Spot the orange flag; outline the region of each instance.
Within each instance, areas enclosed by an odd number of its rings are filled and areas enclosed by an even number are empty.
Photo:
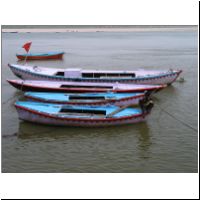
[[[25,49],[27,53],[28,53],[31,46],[32,42],[30,42],[25,44],[21,47]]]

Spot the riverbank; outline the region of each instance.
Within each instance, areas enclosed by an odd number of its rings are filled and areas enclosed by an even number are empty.
[[[112,28],[107,27],[103,27],[95,28],[91,27],[81,28],[40,28],[2,28],[2,32],[5,33],[24,33],[45,32],[43,33],[50,32],[56,32],[60,33],[69,32],[155,32],[178,31],[197,31],[199,27],[195,26],[175,26],[167,27],[169,26],[163,27],[165,26],[159,27],[135,27],[128,27],[128,29],[125,25],[124,27],[115,27],[117,28],[110,27]]]

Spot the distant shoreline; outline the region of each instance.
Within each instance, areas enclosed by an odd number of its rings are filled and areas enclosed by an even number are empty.
[[[197,26],[179,27],[175,27],[134,27],[126,28],[128,27],[112,28],[92,28],[94,27],[88,28],[2,28],[2,32],[5,33],[40,33],[38,32],[47,33],[54,33],[75,32],[152,32],[157,32],[162,31],[160,32],[167,31],[197,31],[198,29],[198,27]]]

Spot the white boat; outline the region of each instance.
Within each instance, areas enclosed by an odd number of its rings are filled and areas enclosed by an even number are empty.
[[[114,82],[134,84],[170,84],[174,82],[182,71],[182,70],[149,70],[119,71],[93,70],[71,69],[62,69],[50,68],[35,66],[20,65],[12,64],[8,64],[13,73],[18,77],[25,80],[36,80],[59,81],[67,81],[90,82],[110,82],[110,83]]]

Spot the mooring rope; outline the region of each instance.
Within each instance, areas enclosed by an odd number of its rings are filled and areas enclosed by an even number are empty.
[[[2,101],[2,105],[3,105],[11,101],[12,100],[13,100],[17,97],[15,96],[9,98],[3,102]]]
[[[24,80],[23,79],[20,90],[23,91],[22,89],[23,89]]]
[[[188,124],[177,118],[163,108],[159,105],[157,105],[161,110],[170,116],[184,125],[196,132],[198,132],[198,129],[196,129],[189,124]]]

